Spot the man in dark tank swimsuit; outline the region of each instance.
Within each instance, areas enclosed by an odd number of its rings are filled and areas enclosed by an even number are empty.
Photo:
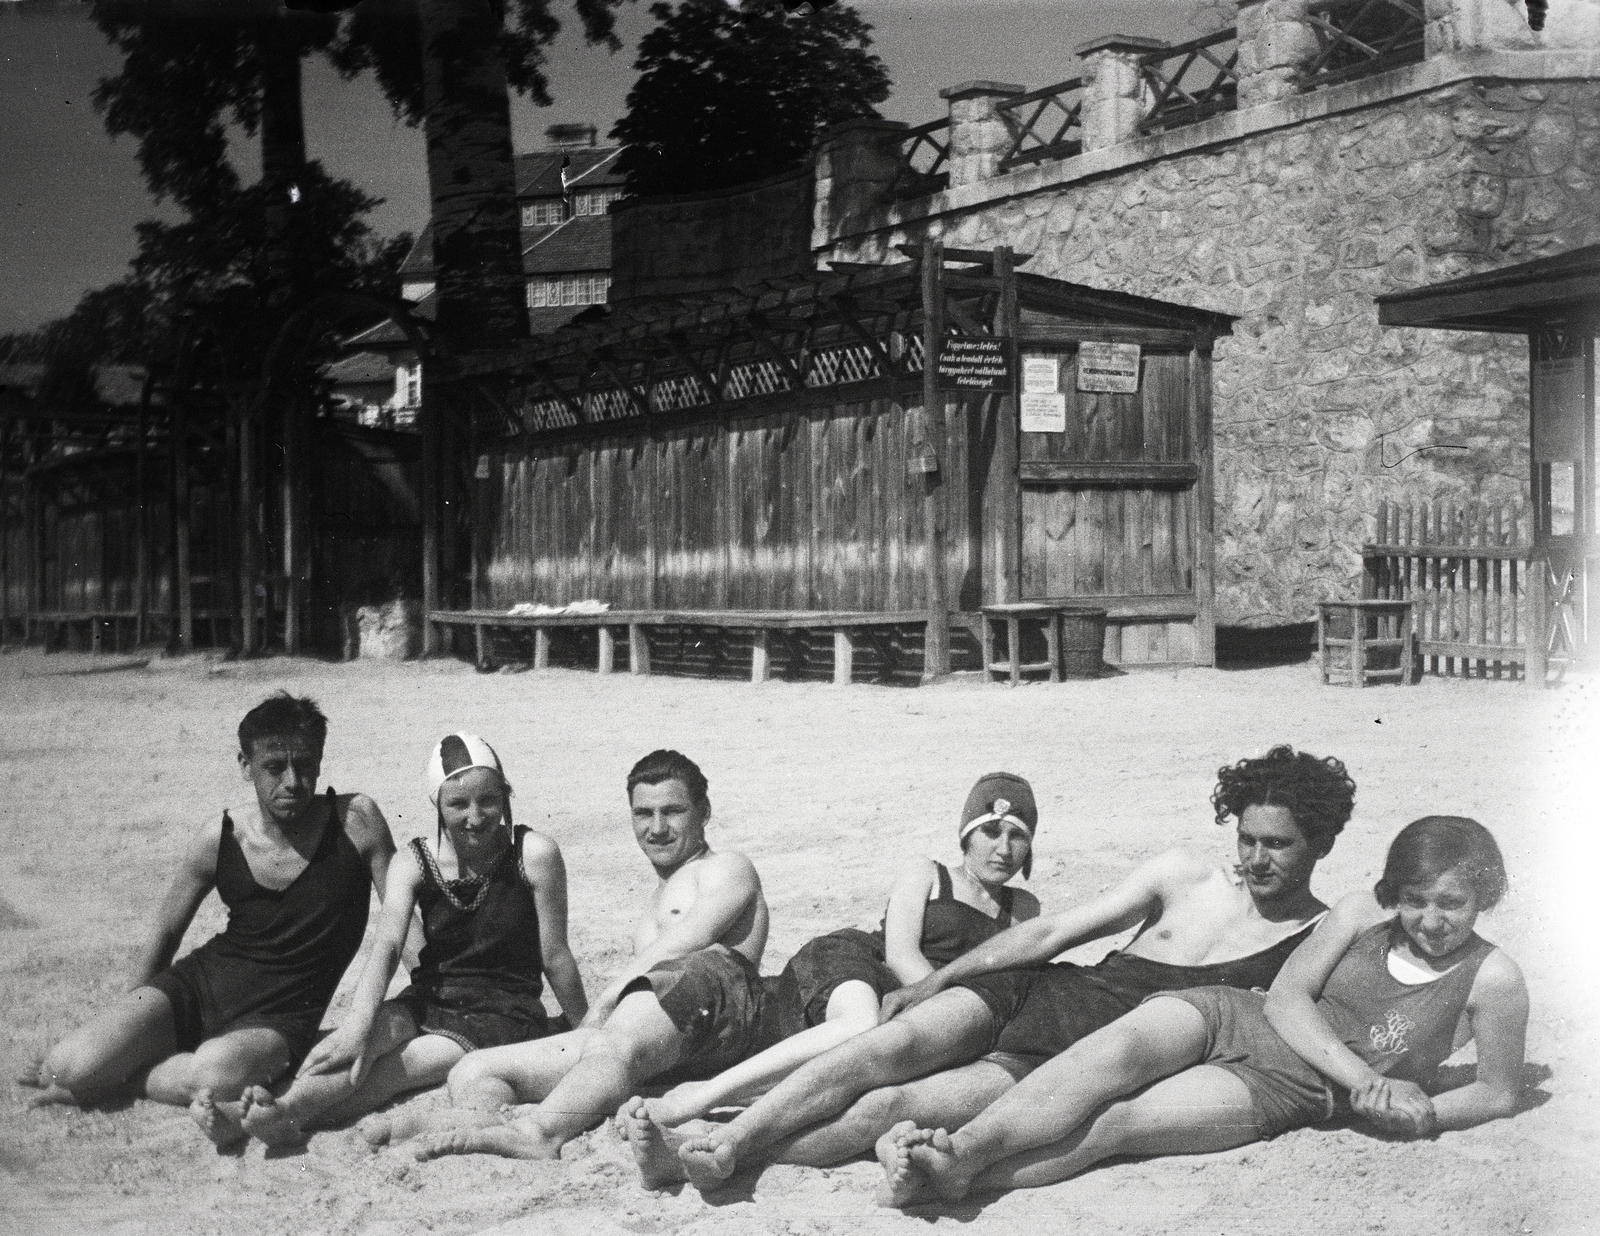
[[[702,1189],[716,1189],[743,1163],[764,1159],[822,1167],[867,1152],[901,1120],[953,1130],[982,1110],[1026,1073],[1080,1037],[1118,1018],[1154,992],[1206,985],[1265,987],[1327,909],[1308,889],[1312,872],[1350,816],[1355,788],[1341,765],[1280,746],[1265,756],[1222,769],[1212,799],[1218,822],[1236,818],[1238,863],[1231,871],[1189,851],[1171,850],[1144,864],[1111,890],[1086,904],[1013,927],[924,979],[884,998],[883,1024],[802,1066],[730,1123],[663,1130],[686,1178]],[[1044,965],[1068,949],[1138,927],[1132,942],[1094,966]]]
[[[44,1089],[37,1101],[84,1102],[107,1096],[141,1077],[144,1097],[188,1107],[203,1131],[220,1145],[242,1137],[234,1104],[246,1085],[269,1085],[296,1065],[316,1040],[323,1013],[365,933],[372,885],[381,891],[395,847],[385,819],[372,799],[360,794],[315,793],[328,723],[312,701],[279,693],[249,712],[239,726],[239,766],[256,793],[255,809],[202,825],[167,891],[123,999],[54,1046],[24,1082]],[[214,888],[229,910],[226,929],[175,963],[171,961],[201,903]]]

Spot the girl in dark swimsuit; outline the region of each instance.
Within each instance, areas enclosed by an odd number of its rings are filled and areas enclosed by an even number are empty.
[[[554,1030],[539,999],[546,976],[568,1019],[576,1023],[587,1010],[583,989],[566,937],[566,881],[560,851],[549,837],[512,824],[509,787],[493,748],[473,734],[452,734],[435,746],[427,773],[438,814],[437,855],[423,838],[414,839],[391,863],[382,917],[347,1019],[309,1053],[292,1086],[277,1099],[262,1086],[245,1091],[242,1129],[271,1145],[298,1144],[312,1128],[347,1123],[404,1093],[441,1084],[454,1064],[471,1050],[543,1037]],[[414,907],[421,911],[424,942],[410,986],[392,1001],[382,999],[400,959]]]
[[[779,977],[768,980],[763,1019],[772,1046],[710,1080],[685,1083],[646,1105],[657,1124],[672,1125],[703,1116],[714,1108],[750,1100],[812,1058],[877,1024],[879,1003],[887,992],[919,979],[1019,921],[1036,917],[1040,906],[1032,894],[1005,886],[1018,872],[1029,873],[1037,812],[1029,782],[1010,774],[996,772],[979,780],[966,800],[958,833],[964,860],[954,869],[926,859],[913,861],[892,890],[882,921],[874,933],[848,927],[810,940],[791,959]]]
[[[1474,933],[1477,916],[1497,903],[1507,884],[1499,850],[1486,828],[1466,818],[1434,816],[1415,821],[1398,834],[1374,891],[1345,897],[1283,967],[1268,994],[1215,987],[1161,993],[1043,1065],[956,1133],[899,1125],[878,1143],[891,1205],[964,1197],[969,1190],[1036,1186],[1066,1179],[1109,1157],[1220,1151],[1351,1112],[1395,1136],[1422,1137],[1512,1114],[1518,1109],[1529,1002],[1521,974],[1509,957]],[[1473,1081],[1441,1091],[1439,1065],[1468,1038],[1478,1045]]]

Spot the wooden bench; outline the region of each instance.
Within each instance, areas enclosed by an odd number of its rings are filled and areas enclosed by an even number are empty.
[[[598,630],[597,672],[610,674],[615,668],[615,631],[626,628],[630,673],[649,674],[650,654],[646,631],[652,627],[698,627],[751,632],[753,638],[749,681],[760,683],[770,678],[772,637],[775,632],[820,630],[832,633],[833,649],[832,679],[835,684],[850,683],[857,639],[883,640],[892,628],[909,625],[925,626],[929,616],[926,610],[887,612],[837,611],[614,610],[595,613],[511,614],[500,610],[431,611],[428,620],[446,627],[472,627],[476,665],[483,669],[491,668],[487,632],[498,629],[534,631],[534,670],[549,667],[550,631],[562,628],[590,628]]]
[[[37,612],[25,615],[25,639],[30,640],[37,629],[46,653],[54,652],[61,646],[68,632],[80,625],[84,628],[89,650],[97,653],[104,650],[106,633],[109,629],[112,651],[122,651],[122,630],[125,623],[130,628],[129,647],[138,643],[138,612],[133,610],[98,610],[93,611],[55,611]]]

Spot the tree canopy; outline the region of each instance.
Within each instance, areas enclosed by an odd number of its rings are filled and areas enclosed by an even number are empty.
[[[642,195],[683,193],[722,188],[767,178],[800,164],[825,128],[850,119],[877,117],[876,105],[888,97],[891,82],[880,59],[869,51],[871,26],[847,4],[789,9],[783,0],[746,0],[736,7],[723,0],[680,0],[676,7],[659,1],[649,8],[658,25],[642,39],[636,67],[641,74],[627,97],[627,112],[611,132],[625,147],[620,161],[630,192]]]

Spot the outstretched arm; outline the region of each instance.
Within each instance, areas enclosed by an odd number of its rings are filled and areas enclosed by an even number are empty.
[[[761,891],[760,880],[752,864],[741,854],[727,852],[712,854],[701,862],[694,903],[686,913],[637,954],[600,994],[584,1019],[585,1026],[598,1026],[614,1010],[625,988],[660,962],[679,959],[714,944],[753,906]]]
[[[178,870],[170,883],[156,912],[149,935],[136,960],[127,989],[131,991],[145,984],[169,966],[196,911],[215,884],[216,858],[221,826],[219,818],[203,826],[191,836]]]
[[[523,849],[524,872],[533,889],[539,926],[542,968],[569,1024],[575,1026],[581,1023],[588,1010],[588,1004],[581,977],[567,939],[567,880],[563,858],[556,842],[542,834],[530,831],[524,834]]]
[[[387,865],[387,885],[373,945],[362,971],[349,1012],[339,1027],[310,1050],[297,1075],[335,1073],[348,1068],[352,1085],[357,1085],[370,1062],[366,1057],[368,1039],[386,991],[398,965],[412,919],[416,894],[421,882],[421,871],[412,855],[408,852],[397,855]]]
[[[937,878],[935,863],[923,858],[908,866],[891,891],[884,918],[886,963],[902,985],[917,982],[932,972],[933,968],[921,952],[921,940],[927,903]]]
[[[396,853],[396,847],[386,819],[375,801],[366,795],[357,793],[348,796],[345,818],[345,828],[350,839],[369,866],[372,882],[381,904],[386,894],[388,868]],[[420,920],[413,916],[409,923],[398,961],[409,969],[416,967],[423,943]]]
[[[1529,997],[1520,970],[1509,957],[1497,950],[1483,961],[1469,997],[1467,1012],[1472,1035],[1477,1047],[1477,1064],[1474,1082],[1433,1097],[1438,1129],[1464,1128],[1517,1112],[1521,1099],[1525,1041],[1529,1009]]]
[[[1077,944],[1123,931],[1140,923],[1159,910],[1167,890],[1176,882],[1192,878],[1195,860],[1179,851],[1170,851],[1142,865],[1111,890],[1078,907],[1019,923],[915,983],[884,998],[880,1019],[884,1022],[960,980],[996,971],[1042,964]]]

